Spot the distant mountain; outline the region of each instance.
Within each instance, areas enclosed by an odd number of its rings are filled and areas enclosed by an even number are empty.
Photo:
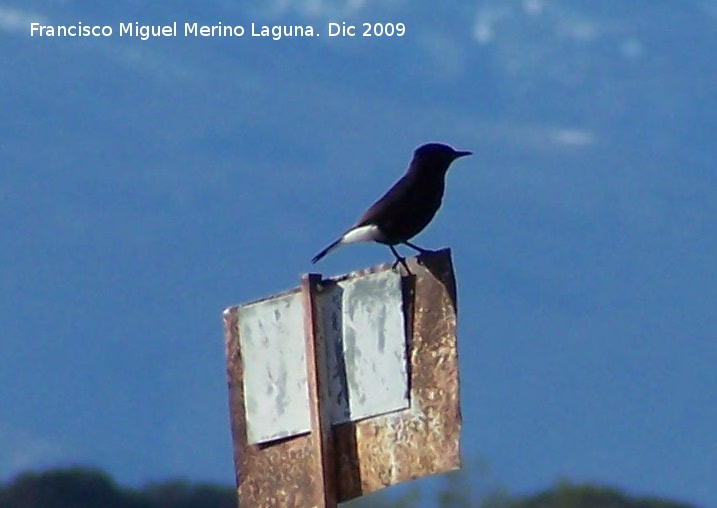
[[[8,484],[0,487],[0,508],[205,508],[237,508],[236,493],[233,488],[208,484],[194,484],[184,481],[171,481],[145,487],[141,489],[120,488],[108,475],[98,470],[89,468],[73,468],[47,471],[42,473],[24,473]],[[586,484],[579,485],[563,484],[537,494],[519,498],[499,497],[487,498],[477,504],[461,492],[458,484],[447,483],[443,490],[436,494],[440,506],[463,507],[479,506],[483,508],[695,508],[694,506],[655,498],[634,498],[614,489]],[[404,499],[396,499],[380,494],[371,496],[370,500],[358,499],[346,505],[351,507],[398,508],[405,506],[404,501],[414,497],[411,493]]]

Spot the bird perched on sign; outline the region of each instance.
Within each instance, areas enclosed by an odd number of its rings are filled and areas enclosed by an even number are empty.
[[[395,247],[399,244],[404,244],[423,254],[428,251],[408,241],[429,225],[440,206],[445,188],[445,175],[452,162],[461,157],[471,155],[470,151],[458,151],[448,145],[439,143],[429,143],[420,146],[414,150],[413,157],[404,176],[400,179],[379,199],[365,211],[355,224],[336,240],[314,256],[311,263],[315,263],[340,246],[352,243],[374,241],[388,246],[396,258],[396,263],[401,262],[408,271],[404,258],[400,256]]]

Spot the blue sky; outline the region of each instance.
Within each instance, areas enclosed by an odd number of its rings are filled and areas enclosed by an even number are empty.
[[[717,339],[717,179],[715,175],[717,2],[498,0],[415,5],[404,0],[346,2],[274,0],[251,7],[217,0],[201,4],[29,0],[0,2],[0,133],[0,344],[0,478],[25,470],[69,463],[95,464],[132,485],[175,476],[233,482],[221,324],[222,309],[297,285],[313,254],[341,232],[402,173],[414,147],[426,141],[443,141],[475,154],[449,171],[446,201],[433,224],[415,240],[422,246],[452,247],[458,283],[463,455],[466,461],[486,461],[496,482],[517,493],[547,487],[560,478],[607,483],[638,493],[664,495],[709,506],[717,506]],[[145,41],[117,36],[119,22],[148,24],[312,24],[320,34],[329,22],[403,22],[408,29],[402,38],[164,38]],[[330,275],[390,260],[388,248],[363,244],[339,250],[314,267]],[[30,38],[29,24],[111,25],[114,37]]]

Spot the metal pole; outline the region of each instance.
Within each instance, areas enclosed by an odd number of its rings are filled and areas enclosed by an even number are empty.
[[[321,287],[322,276],[318,274],[307,274],[302,276],[301,282],[302,298],[304,310],[304,331],[306,351],[307,379],[308,383],[311,427],[315,445],[315,455],[318,459],[319,469],[315,483],[317,504],[317,508],[337,508],[337,501],[335,475],[335,466],[332,430],[328,402],[327,366],[323,334],[318,332],[316,309],[316,296]]]

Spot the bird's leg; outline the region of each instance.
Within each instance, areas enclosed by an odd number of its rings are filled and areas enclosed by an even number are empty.
[[[433,251],[426,249],[424,249],[410,242],[404,240],[403,244],[407,246],[412,248],[422,254],[432,253]]]
[[[391,269],[395,269],[399,262],[400,263],[404,266],[404,267],[409,275],[413,275],[408,266],[406,263],[405,258],[400,256],[393,245],[389,245],[389,247],[396,258],[396,260],[393,265]]]

